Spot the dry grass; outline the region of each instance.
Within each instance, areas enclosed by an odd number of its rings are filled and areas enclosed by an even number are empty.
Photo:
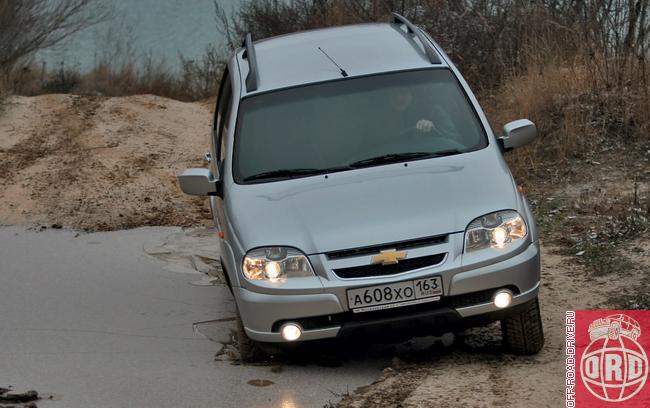
[[[507,154],[507,159],[517,181],[527,186],[527,195],[532,205],[544,242],[556,244],[564,256],[570,256],[592,276],[614,276],[623,280],[639,269],[626,252],[631,242],[647,240],[650,229],[650,144],[650,116],[647,80],[642,61],[628,62],[585,57],[579,54],[570,58],[555,56],[545,61],[538,57],[531,57],[524,72],[507,78],[489,95],[482,95],[482,104],[497,132],[508,121],[521,118],[530,118],[538,127],[538,140],[530,146]],[[638,296],[634,307],[647,304],[647,297]],[[641,285],[630,290],[645,294],[647,286]]]
[[[499,132],[503,124],[518,118],[528,118],[536,124],[540,140],[531,146],[509,155],[508,160],[517,178],[525,180],[544,164],[553,163],[558,166],[565,166],[573,160],[587,158],[599,150],[610,148],[614,145],[623,145],[636,143],[645,138],[650,127],[650,115],[648,111],[648,101],[644,87],[612,86],[599,80],[594,67],[600,62],[577,58],[573,61],[555,60],[541,64],[533,58],[524,74],[508,78],[492,94],[483,97],[483,104],[495,129]]]
[[[147,57],[144,61],[133,61],[117,64],[105,61],[97,64],[92,70],[82,73],[76,70],[66,69],[63,64],[57,69],[47,70],[33,66],[26,66],[14,72],[11,82],[12,92],[19,95],[32,96],[52,93],[103,96],[124,96],[146,94],[152,94],[182,101],[194,101],[208,98],[216,94],[224,63],[224,57],[213,48],[208,48],[204,56],[197,60],[190,60],[180,56],[180,71],[173,71],[166,65]]]
[[[509,121],[521,118],[528,118],[534,122],[543,141],[509,155],[509,161],[518,178],[523,178],[532,169],[536,168],[541,160],[550,155],[565,158],[579,151],[582,145],[588,142],[586,137],[590,113],[588,108],[580,103],[580,98],[589,88],[589,82],[584,67],[573,65],[563,65],[549,64],[541,68],[532,63],[526,74],[510,78],[492,95],[483,104],[495,129],[499,132],[503,125]]]

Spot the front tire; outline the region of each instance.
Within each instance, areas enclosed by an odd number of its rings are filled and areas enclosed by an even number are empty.
[[[257,342],[249,338],[245,331],[239,312],[237,314],[237,323],[236,338],[241,362],[246,363],[255,362],[264,359],[265,355],[257,343]]]
[[[525,310],[521,313],[501,320],[501,326],[503,338],[503,343],[507,351],[517,355],[531,355],[536,354],[543,349],[544,341],[544,337],[539,302],[536,297],[534,300],[527,303]]]
[[[253,363],[267,361],[273,357],[274,355],[281,354],[282,350],[278,344],[261,342],[256,341],[252,339],[246,334],[239,312],[237,314],[237,322],[236,339],[240,356],[240,361],[243,363]]]

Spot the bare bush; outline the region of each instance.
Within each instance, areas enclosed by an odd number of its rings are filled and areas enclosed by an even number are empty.
[[[296,0],[286,1],[268,0],[254,1],[246,0],[235,12],[228,13],[215,2],[217,13],[217,25],[233,48],[240,46],[240,40],[246,32],[251,32],[256,39],[295,31],[346,23],[373,21],[385,21],[393,10],[401,13],[430,32],[462,69],[472,84],[480,89],[490,89],[500,84],[504,78],[521,73],[529,68],[528,59],[543,54],[550,58],[570,58],[579,53],[590,56],[602,54],[604,65],[599,66],[601,80],[620,80],[637,67],[631,60],[645,60],[650,30],[649,0],[542,0],[532,1],[510,0]]]
[[[88,94],[108,96],[121,96],[139,94],[154,94],[181,100],[194,100],[181,86],[180,82],[175,74],[171,73],[165,64],[149,55],[138,64],[134,61],[124,61],[118,65],[107,61],[97,64],[93,70],[80,76],[79,82],[71,92],[81,94]]]
[[[189,59],[180,54],[179,58],[181,62],[182,73],[181,80],[182,86],[192,98],[197,99],[207,98],[217,93],[220,77],[225,65],[225,52],[219,52],[214,45],[210,44],[206,48],[205,52],[200,59]]]
[[[89,6],[98,4],[96,0],[0,0],[0,73],[6,81],[17,65],[24,63],[37,51],[55,45],[71,35],[100,21],[105,16],[99,11],[102,7],[96,6],[92,13]]]
[[[515,0],[360,0],[294,0],[286,2],[271,0],[244,1],[239,9],[229,14],[215,2],[218,26],[233,48],[240,45],[240,39],[249,31],[257,39],[295,31],[348,23],[387,21],[391,12],[398,12],[429,31],[459,65],[475,86],[486,88],[494,86],[508,73],[525,63],[525,56],[533,47],[557,45],[554,51],[563,50],[569,53],[567,39],[572,33],[569,28],[561,28],[572,18],[562,11],[546,6],[541,2],[523,2]]]
[[[223,59],[214,46],[209,46],[203,56],[196,61],[179,55],[181,64],[180,71],[170,70],[169,66],[149,55],[139,61],[122,59],[120,63],[103,60],[95,65],[94,69],[83,73],[73,69],[66,68],[63,62],[58,69],[47,70],[45,66],[26,65],[14,71],[12,82],[13,90],[16,94],[31,96],[50,93],[68,93],[109,96],[122,96],[140,94],[152,94],[184,101],[192,101],[204,99],[216,94],[219,80],[224,64]]]
[[[217,27],[224,36],[230,48],[236,48],[241,45],[241,40],[247,32],[253,33],[254,38],[264,38],[286,33],[359,21],[353,16],[345,13],[342,1],[338,0],[292,0],[288,1],[268,0],[243,0],[238,9],[229,13],[214,0]]]

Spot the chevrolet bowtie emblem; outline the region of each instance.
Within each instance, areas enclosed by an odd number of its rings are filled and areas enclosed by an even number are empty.
[[[397,264],[401,260],[405,259],[407,255],[407,251],[397,251],[393,249],[391,250],[382,250],[378,255],[373,256],[371,260],[373,264],[380,264],[384,265]]]

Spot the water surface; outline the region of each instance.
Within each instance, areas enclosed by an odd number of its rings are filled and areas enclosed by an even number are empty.
[[[224,41],[216,26],[213,0],[102,0],[100,5],[108,12],[108,18],[102,23],[75,34],[62,43],[37,54],[36,63],[46,62],[49,68],[58,67],[63,62],[67,67],[85,70],[92,68],[98,61],[107,60],[118,63],[132,59],[142,61],[148,58],[176,69],[179,65],[179,54],[192,58],[200,58],[209,44],[223,47]],[[229,11],[241,0],[218,0],[219,5]]]

